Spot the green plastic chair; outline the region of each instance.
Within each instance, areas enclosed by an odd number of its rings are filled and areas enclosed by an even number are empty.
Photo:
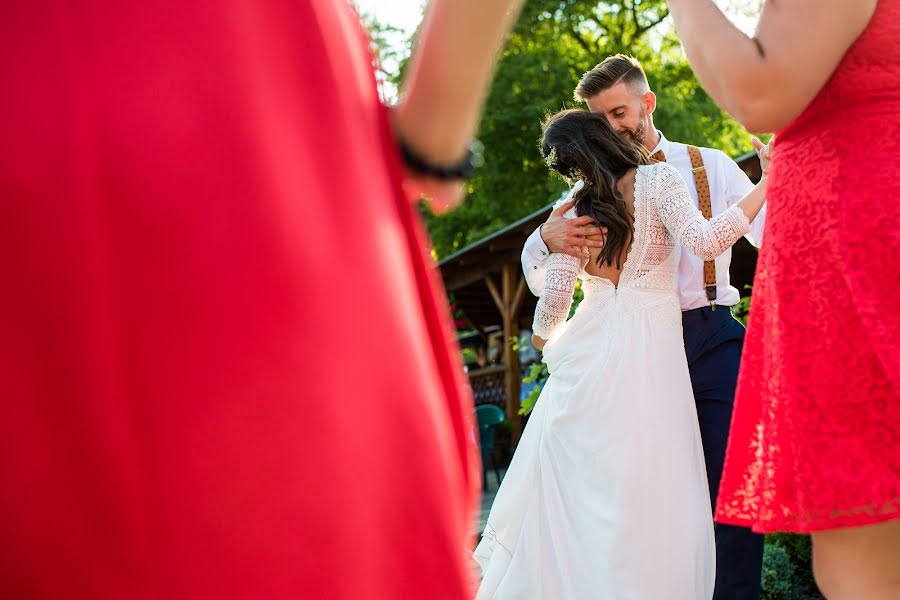
[[[483,480],[485,488],[487,487],[487,482],[488,460],[492,463],[498,487],[502,481],[494,452],[494,443],[497,426],[505,421],[505,415],[503,410],[497,406],[492,404],[483,404],[475,408],[479,430],[479,434],[483,472]]]

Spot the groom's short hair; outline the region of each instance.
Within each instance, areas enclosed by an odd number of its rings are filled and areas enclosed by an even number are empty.
[[[634,57],[623,54],[616,54],[605,59],[583,75],[576,88],[574,96],[577,102],[585,101],[599,93],[623,82],[627,84],[640,94],[650,91],[649,84],[640,62]]]

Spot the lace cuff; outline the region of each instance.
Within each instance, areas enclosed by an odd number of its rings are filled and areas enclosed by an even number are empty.
[[[532,329],[535,335],[547,341],[559,326],[566,321],[573,299],[573,293],[577,279],[582,270],[584,262],[582,259],[563,253],[552,253],[548,259],[546,275],[543,288],[535,312]]]

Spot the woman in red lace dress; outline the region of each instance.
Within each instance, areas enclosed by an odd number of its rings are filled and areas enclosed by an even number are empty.
[[[474,133],[493,61],[519,1],[433,0],[409,72],[406,97],[390,128],[387,111],[379,102],[366,38],[348,0],[34,1],[0,7],[0,274],[0,598],[157,598],[456,599],[470,596],[467,558],[478,473],[468,418],[472,411],[449,330],[445,302],[413,204],[401,191],[404,175],[395,145],[398,137],[433,168],[457,165]],[[417,176],[405,182],[429,187],[448,203],[462,186]]]
[[[900,598],[900,313],[894,304],[900,281],[900,112],[900,0],[797,0],[765,3],[755,37],[749,38],[733,27],[710,1],[669,0],[677,28],[700,80],[721,105],[753,131],[779,131],[769,179],[769,214],[758,271],[725,468],[715,515],[720,522],[749,526],[760,532],[785,531],[813,533],[815,577],[829,598]]]

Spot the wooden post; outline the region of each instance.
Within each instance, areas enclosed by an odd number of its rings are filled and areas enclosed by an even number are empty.
[[[522,418],[518,413],[520,405],[519,397],[521,384],[519,356],[518,351],[513,349],[514,340],[517,341],[520,333],[518,325],[518,313],[524,296],[525,286],[525,279],[519,272],[519,263],[505,263],[502,268],[500,289],[489,276],[485,276],[484,280],[502,317],[503,337],[503,363],[505,370],[505,389],[506,393],[505,412],[510,423],[513,446],[517,444],[522,432]]]
[[[506,413],[511,425],[512,445],[517,445],[522,433],[522,417],[518,413],[520,405],[520,392],[521,380],[519,354],[514,348],[514,341],[518,343],[519,329],[517,316],[514,312],[517,288],[524,282],[524,277],[519,273],[520,269],[519,264],[503,264],[502,281],[503,300],[507,308],[504,315],[503,326],[505,342],[504,361],[507,368],[506,375]]]

